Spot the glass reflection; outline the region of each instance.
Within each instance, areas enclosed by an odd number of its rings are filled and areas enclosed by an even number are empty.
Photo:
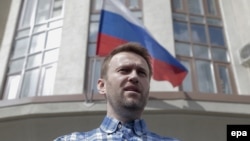
[[[186,41],[190,41],[190,38],[188,32],[188,27],[186,23],[178,22],[174,22],[174,35],[176,40]]]
[[[10,65],[10,68],[9,73],[14,73],[19,72],[23,69],[24,63],[24,59],[17,59],[19,60],[12,61]]]
[[[214,76],[212,72],[212,67],[210,63],[210,62],[203,61],[197,60],[196,63],[196,68],[198,80],[199,91],[205,93],[216,93],[215,83],[214,78]]]
[[[46,48],[52,48],[59,47],[61,42],[61,28],[57,28],[59,29],[52,30],[48,32],[48,38],[46,46]]]
[[[182,0],[173,0],[173,5],[175,10],[182,10],[183,9]]]
[[[194,42],[201,43],[207,43],[206,34],[204,25],[192,24],[191,26],[192,34],[192,38]]]
[[[203,4],[202,0],[188,0],[188,2],[189,12],[193,14],[203,15],[203,13],[204,15]]]
[[[20,75],[13,75],[15,76],[10,76],[7,81],[7,86],[5,90],[5,94],[3,94],[7,96],[7,99],[13,99],[17,98],[17,94],[20,80]]]
[[[32,39],[30,49],[30,53],[32,53],[40,51],[44,48],[45,40],[45,33],[41,33],[43,34],[39,34],[32,37]]]
[[[27,67],[28,68],[36,67],[40,65],[42,60],[42,54],[35,54],[37,55],[33,55],[29,57],[28,56]]]
[[[219,66],[219,73],[220,81],[220,85],[222,89],[222,92],[226,94],[232,94],[232,90],[229,78],[228,68],[227,68],[223,66]]]
[[[50,6],[51,0],[39,0],[38,3],[36,19],[36,23],[41,23],[43,22],[49,18],[50,10]]]
[[[181,60],[181,63],[187,68],[188,72],[189,72],[185,78],[182,83],[182,87],[183,91],[188,91],[189,92],[193,91],[193,87],[191,75],[191,69],[190,65],[188,61],[185,61]]]
[[[198,45],[194,45],[194,49],[193,47],[194,52],[194,56],[198,58],[210,59],[209,58],[209,51],[208,47]]]
[[[24,80],[21,92],[21,97],[29,97],[36,96],[37,89],[37,85],[39,76],[39,70],[37,69],[33,70],[32,70],[25,73]]]
[[[224,39],[224,37],[223,32],[221,27],[214,27],[210,26],[209,29],[209,33],[211,45],[212,44],[214,45],[225,46]]]
[[[191,45],[189,44],[181,43],[177,43],[176,42],[175,47],[176,54],[187,56],[192,56],[191,49]]]
[[[17,40],[15,43],[13,55],[12,57],[15,58],[21,57],[25,55],[28,47],[28,40],[29,42],[28,38],[22,38],[24,39]]]
[[[208,10],[208,13],[215,16],[216,14],[217,16],[217,11],[215,3],[215,0],[206,0],[207,2],[208,8],[207,6]]]
[[[212,48],[212,56],[214,60],[223,61],[224,62],[228,62],[229,61],[228,57],[229,58],[227,54],[227,51],[225,49],[217,48]]]

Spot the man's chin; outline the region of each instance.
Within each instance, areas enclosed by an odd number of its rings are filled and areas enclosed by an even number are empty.
[[[128,100],[124,103],[124,107],[127,109],[134,110],[143,110],[144,108],[143,104],[141,103],[139,102],[141,101],[137,101],[133,99],[133,100],[128,101]]]

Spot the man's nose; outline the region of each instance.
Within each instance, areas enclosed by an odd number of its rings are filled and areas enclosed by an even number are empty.
[[[135,70],[131,71],[131,72],[129,76],[129,81],[133,83],[138,83],[138,75],[136,70]]]

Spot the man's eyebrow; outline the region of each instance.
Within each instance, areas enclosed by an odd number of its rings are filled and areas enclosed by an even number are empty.
[[[129,68],[133,68],[134,67],[139,70],[147,72],[147,69],[141,66],[137,65],[128,64],[124,64],[119,66],[115,69],[117,69],[126,67]]]
[[[136,66],[138,68],[143,68],[143,67],[139,65],[132,63],[134,64],[130,63],[132,64],[128,63],[125,63],[118,66],[119,67],[132,67]]]
[[[142,67],[138,67],[140,71],[141,70],[147,72],[147,70],[146,69]]]

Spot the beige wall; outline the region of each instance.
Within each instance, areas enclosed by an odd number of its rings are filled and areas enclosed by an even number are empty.
[[[149,129],[161,135],[176,137],[184,141],[210,141],[212,140],[217,141],[222,141],[226,140],[226,129],[227,124],[250,124],[250,104],[238,103],[229,103],[182,100],[167,100],[163,101],[159,100],[150,100],[143,115],[143,117],[147,122]],[[46,141],[61,135],[70,133],[76,131],[87,131],[97,127],[101,122],[106,113],[106,106],[105,101],[95,101],[94,103],[74,102],[39,103],[35,104],[30,103],[8,107],[0,107],[0,131],[1,140],[8,141],[18,140],[25,141]]]
[[[162,135],[175,137],[181,140],[186,141],[226,141],[226,124],[250,124],[250,115],[245,116],[230,114],[222,114],[206,113],[184,112],[184,110],[179,111],[170,111],[148,112],[144,113],[144,118],[147,122],[148,128],[157,133]],[[81,113],[59,114],[57,115],[52,114],[31,116],[16,119],[0,120],[0,125],[1,133],[0,131],[1,140],[6,141],[12,141],[16,140],[25,141],[49,141],[58,136],[76,131],[87,131],[98,127],[102,120],[106,112],[102,112],[88,113],[83,112]]]
[[[246,44],[250,43],[250,11],[250,1],[248,0],[242,0],[235,2],[235,0],[220,0],[221,10],[222,15],[224,23],[225,31],[228,45],[230,52],[231,61],[234,72],[235,79],[239,94],[250,95],[250,90],[249,86],[250,78],[250,68],[243,67],[240,63],[239,53],[239,49],[246,45]]]
[[[18,14],[21,3],[21,0],[12,0],[11,2],[9,14],[7,11],[6,14],[8,14],[8,18],[7,19],[2,41],[0,49],[0,93],[2,92],[4,84],[5,75],[7,67],[9,55],[11,50],[12,42],[14,36],[16,24],[17,22]]]
[[[84,89],[83,88],[85,80],[85,75],[86,67],[85,69],[87,59],[86,57],[87,53],[88,33],[89,15],[90,9],[90,0],[65,0],[65,6],[63,22],[62,40],[59,55],[56,76],[54,91],[54,95],[63,94],[78,94],[83,93]]]
[[[2,39],[4,34],[6,23],[8,16],[10,5],[11,1],[9,0],[1,0],[0,3],[0,44],[2,43]],[[1,51],[1,47],[0,45],[0,49]]]

